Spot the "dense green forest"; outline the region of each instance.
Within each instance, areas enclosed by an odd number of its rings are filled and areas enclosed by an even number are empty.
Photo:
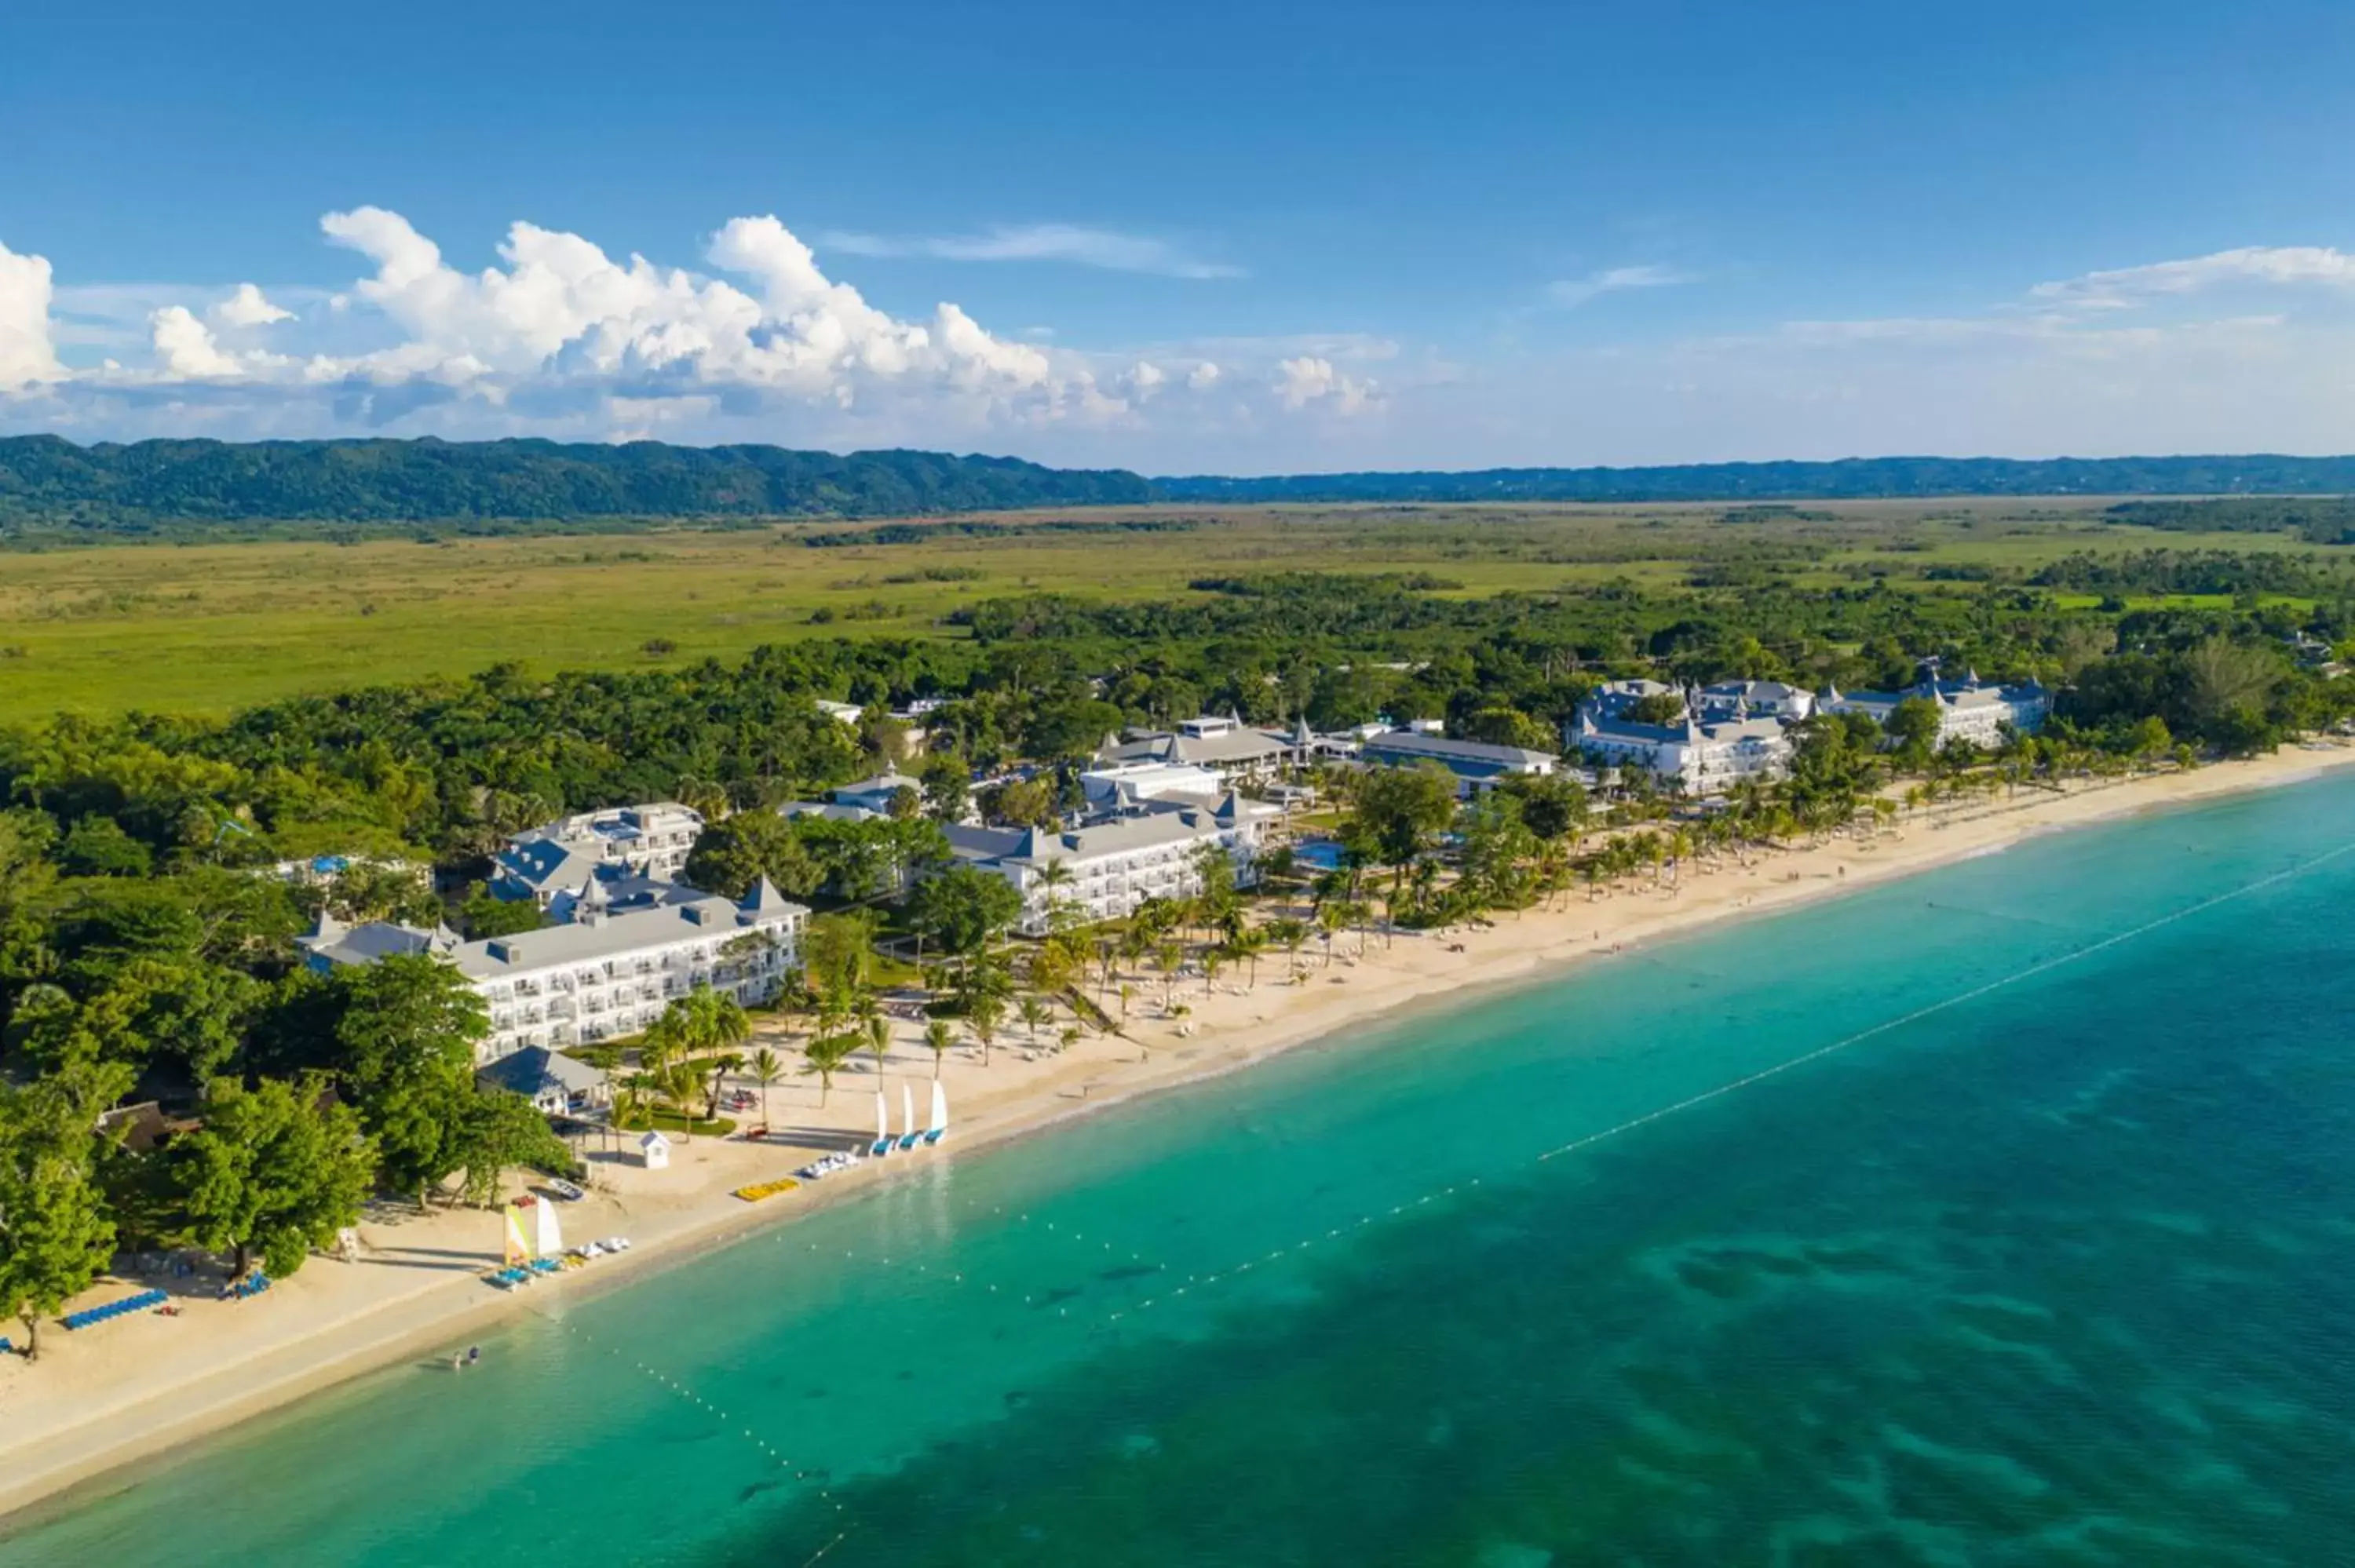
[[[381,532],[425,527],[475,534],[621,530],[687,522],[721,526],[794,517],[863,518],[1142,503],[1370,503],[1748,501],[1986,495],[2227,495],[2229,502],[2139,502],[2111,510],[2114,520],[2174,529],[2293,531],[2327,544],[2355,535],[2355,458],[2201,457],[2039,461],[1914,458],[1613,468],[1147,479],[1124,471],[1062,471],[1013,459],[895,450],[839,455],[756,445],[691,448],[655,442],[569,445],[530,439],[459,444],[432,439],[254,442],[160,440],[82,447],[51,435],[0,439],[0,543],[218,538]],[[813,543],[915,542],[955,531],[955,524],[909,524],[904,535],[826,535]],[[1727,513],[1728,522],[1767,523],[1796,514],[1784,506],[1751,506]],[[969,524],[976,531],[1050,524]]]
[[[1056,470],[1013,459],[895,450],[839,455],[754,445],[692,449],[653,442],[566,445],[535,439],[479,442],[371,440],[229,443],[208,440],[159,440],[81,447],[51,435],[0,439],[0,536],[48,533],[87,537],[223,535],[223,525],[293,523],[387,526],[593,519],[733,519],[808,515],[857,517],[1144,502],[1146,482],[1128,472]]]
[[[1355,472],[1250,478],[1199,476],[1156,478],[1152,484],[1157,499],[1191,503],[1364,502],[1689,502],[1750,499],[1819,500],[1987,495],[2196,495],[2269,493],[2318,494],[2355,492],[2355,457],[2305,458],[2252,455],[2040,460],[1911,457],[1628,467],[1501,469],[1472,471]]]

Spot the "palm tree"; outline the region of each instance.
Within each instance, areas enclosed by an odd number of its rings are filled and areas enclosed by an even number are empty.
[[[1273,922],[1267,929],[1272,938],[1284,948],[1287,958],[1287,968],[1298,968],[1298,954],[1309,938],[1309,928],[1305,922],[1295,917],[1286,917]]]
[[[814,1074],[821,1078],[821,1109],[830,1094],[832,1074],[841,1067],[860,1046],[859,1037],[846,1033],[828,1033],[815,1036],[804,1046],[805,1065],[801,1070],[805,1075]]]
[[[1001,996],[986,993],[975,996],[967,1005],[967,1020],[969,1026],[984,1047],[984,1067],[989,1065],[996,1030],[1004,1018],[1004,1001]]]
[[[1034,994],[1027,994],[1020,999],[1018,1010],[1026,1030],[1026,1035],[1035,1048],[1039,1029],[1051,1019],[1051,1011],[1042,999]]]
[[[1062,904],[1060,890],[1069,885],[1074,877],[1069,866],[1060,857],[1050,859],[1039,870],[1039,879],[1046,895],[1046,906],[1051,925],[1055,915]]]
[[[655,1076],[656,1087],[665,1099],[669,1101],[681,1122],[683,1138],[691,1138],[692,1119],[690,1102],[701,1085],[701,1077],[695,1063],[680,1060],[667,1063]]]
[[[1059,1032],[1058,1052],[1067,1051],[1076,1045],[1082,1037],[1082,1032],[1077,1025],[1067,1025]]]
[[[1165,991],[1164,1011],[1174,1005],[1177,978],[1185,961],[1183,945],[1175,941],[1164,941],[1154,951],[1154,961],[1162,977]]]
[[[613,1110],[615,1126],[627,1130],[642,1116],[650,1116],[653,1097],[656,1091],[653,1074],[640,1072],[622,1079],[616,1090]]]
[[[1230,935],[1227,946],[1231,954],[1246,961],[1248,968],[1247,990],[1255,990],[1257,965],[1261,952],[1267,947],[1270,938],[1266,929],[1243,926]]]
[[[707,1107],[707,1119],[718,1120],[718,1098],[727,1075],[741,1069],[745,1063],[741,1054],[724,1053],[702,1061],[701,1067],[708,1075],[705,1090]]]
[[[876,1075],[879,1079],[886,1067],[890,1043],[890,1021],[879,1011],[868,1012],[863,1021],[863,1033],[865,1047],[874,1057]]]
[[[770,1121],[768,1092],[771,1086],[783,1075],[783,1065],[773,1050],[764,1045],[754,1053],[750,1063],[751,1075],[759,1086],[762,1098],[762,1117],[764,1126]]]
[[[939,1078],[945,1054],[954,1045],[955,1037],[954,1028],[945,1019],[934,1018],[928,1022],[925,1032],[925,1043],[935,1056],[935,1078]]]
[[[1320,901],[1316,907],[1314,920],[1322,943],[1325,967],[1329,967],[1332,960],[1332,948],[1334,937],[1349,924],[1347,903],[1337,896]]]

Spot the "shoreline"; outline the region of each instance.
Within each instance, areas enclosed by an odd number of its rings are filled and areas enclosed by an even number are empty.
[[[1919,815],[1876,837],[1779,851],[1749,866],[1687,867],[1677,883],[1613,893],[1596,901],[1572,890],[1567,909],[1499,913],[1486,928],[1371,938],[1359,958],[1356,934],[1303,949],[1291,984],[1281,953],[1263,959],[1256,988],[1231,975],[1213,993],[1197,978],[1180,983],[1190,1013],[1176,1020],[1131,1013],[1128,1037],[1092,1036],[1061,1054],[999,1044],[987,1065],[970,1047],[952,1053],[943,1072],[957,1116],[944,1149],[864,1166],[759,1204],[734,1198],[735,1187],[785,1174],[819,1150],[870,1137],[872,1078],[847,1070],[831,1096],[797,1078],[777,1090],[772,1127],[796,1141],[757,1145],[696,1138],[675,1145],[670,1171],[647,1172],[603,1150],[591,1154],[591,1197],[559,1210],[573,1241],[627,1234],[631,1252],[508,1294],[487,1289],[478,1276],[496,1262],[497,1217],[476,1210],[416,1213],[378,1204],[363,1223],[364,1256],[350,1264],[320,1256],[258,1301],[233,1305],[185,1294],[178,1318],[139,1315],[74,1336],[50,1328],[39,1363],[0,1357],[0,1531],[20,1525],[35,1504],[68,1508],[121,1486],[124,1466],[200,1442],[222,1430],[430,1351],[434,1361],[522,1312],[550,1313],[872,1190],[902,1168],[1025,1137],[1134,1098],[1238,1071],[1295,1047],[1410,1017],[1416,1008],[1564,978],[1578,963],[1727,921],[1773,914],[2071,830],[2166,808],[2303,783],[2355,763],[2355,747],[2337,743],[2198,769],[1977,801]],[[930,1077],[936,1065],[903,1025],[890,1071],[909,1082]],[[77,1298],[79,1306],[111,1300],[160,1281],[126,1274]],[[1139,1002],[1160,988],[1138,981]]]

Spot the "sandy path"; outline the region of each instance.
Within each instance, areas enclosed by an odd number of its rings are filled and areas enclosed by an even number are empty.
[[[359,1261],[317,1260],[258,1300],[236,1305],[210,1299],[217,1279],[197,1281],[174,1318],[135,1314],[75,1335],[50,1327],[37,1364],[0,1357],[0,1513],[364,1372],[410,1358],[445,1376],[448,1357],[500,1318],[620,1282],[650,1267],[891,1179],[892,1163],[872,1164],[753,1206],[732,1197],[733,1188],[788,1173],[816,1150],[859,1142],[871,1132],[874,1081],[861,1058],[822,1107],[815,1082],[795,1077],[770,1090],[771,1121],[786,1146],[694,1139],[677,1148],[671,1170],[650,1173],[619,1152],[591,1148],[595,1192],[561,1211],[570,1241],[627,1234],[631,1253],[510,1295],[485,1287],[480,1274],[498,1260],[496,1217],[470,1210],[421,1216],[387,1205],[364,1223]],[[2150,808],[2301,780],[2355,760],[2355,748],[2336,746],[2058,793],[2033,790],[1918,817],[1869,843],[1844,841],[1774,855],[1748,868],[1688,869],[1682,887],[1622,892],[1591,903],[1581,891],[1553,911],[1501,916],[1489,929],[1372,939],[1360,959],[1354,932],[1337,938],[1329,967],[1314,942],[1301,955],[1303,983],[1286,983],[1284,954],[1263,955],[1255,990],[1229,974],[1208,994],[1198,977],[1178,987],[1188,1017],[1158,1020],[1159,982],[1137,977],[1128,1040],[1092,1036],[1062,1054],[1028,1053],[1018,1025],[1006,1031],[987,1067],[974,1048],[953,1052],[943,1065],[957,1150],[1015,1136],[1155,1088],[1214,1074],[1434,996],[1559,973],[1566,962],[1730,916],[1761,913],[1934,866],[2041,833]],[[896,1123],[899,1080],[911,1081],[922,1113],[933,1063],[905,1023],[886,1075]],[[93,1305],[172,1280],[125,1277],[99,1286],[74,1305]]]

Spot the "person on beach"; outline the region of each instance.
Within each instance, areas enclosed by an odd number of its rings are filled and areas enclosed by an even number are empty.
[[[452,1360],[452,1365],[453,1372],[464,1372],[465,1362],[463,1354],[453,1352]]]
[[[481,1358],[481,1351],[479,1346],[471,1346],[466,1353],[466,1364],[470,1366],[478,1363]]]

